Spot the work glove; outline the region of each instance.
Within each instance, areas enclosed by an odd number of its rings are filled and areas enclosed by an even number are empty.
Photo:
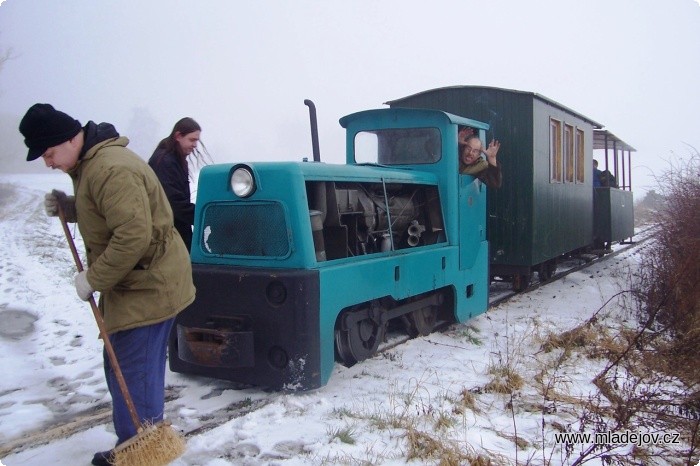
[[[75,196],[68,196],[63,191],[55,190],[55,188],[52,192],[45,195],[44,206],[47,216],[58,216],[59,204],[63,210],[66,221],[70,223],[75,223],[77,220],[77,216],[75,206]]]
[[[74,280],[76,291],[79,297],[84,301],[88,301],[93,294],[94,290],[89,283],[87,279],[87,271],[85,270],[77,274]]]

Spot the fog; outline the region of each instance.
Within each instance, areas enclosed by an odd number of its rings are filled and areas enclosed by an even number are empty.
[[[17,127],[24,112],[35,102],[47,102],[82,121],[109,121],[132,140],[131,147],[146,159],[179,118],[190,115],[203,126],[202,138],[214,162],[254,160],[297,160],[311,156],[308,109],[302,102],[310,98],[317,106],[321,155],[325,162],[344,162],[344,133],[337,120],[343,115],[368,108],[382,108],[384,102],[428,89],[457,85],[481,85],[536,92],[605,125],[607,129],[638,150],[633,155],[633,187],[637,197],[657,184],[653,178],[700,145],[699,135],[700,7],[695,0],[590,0],[585,2],[497,0],[486,2],[467,0],[429,2],[397,0],[250,2],[220,0],[184,1],[6,0],[0,4],[0,53],[10,55],[0,70],[0,172],[45,171],[42,161],[24,162],[26,152]],[[499,159],[508,164],[508,147],[502,147]]]

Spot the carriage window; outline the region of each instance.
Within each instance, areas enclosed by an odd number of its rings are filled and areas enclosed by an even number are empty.
[[[584,134],[583,130],[577,129],[576,132],[576,183],[584,183],[585,177],[585,169]]]
[[[562,166],[561,121],[550,119],[550,178],[551,182],[562,182]]]
[[[441,157],[441,142],[440,131],[436,128],[411,128],[407,129],[389,129],[360,132],[356,134],[354,144],[355,163],[375,163],[387,165],[412,164],[423,164],[437,162]]]
[[[564,128],[564,165],[565,181],[572,183],[574,182],[574,127],[565,123]]]

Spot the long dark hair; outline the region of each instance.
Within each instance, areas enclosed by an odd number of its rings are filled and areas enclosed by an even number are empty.
[[[202,131],[200,126],[192,117],[185,117],[177,121],[172,130],[169,136],[160,141],[155,151],[162,151],[161,157],[166,153],[173,152],[179,156],[178,158],[180,162],[189,175],[190,170],[188,168],[187,158],[183,153],[176,139],[176,133],[180,133],[183,136],[196,131]],[[198,147],[193,150],[192,155],[193,155],[195,168],[213,162],[204,144],[200,139]],[[199,147],[203,148],[200,151]]]

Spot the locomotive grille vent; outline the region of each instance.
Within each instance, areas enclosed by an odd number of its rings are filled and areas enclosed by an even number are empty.
[[[260,203],[258,204],[216,204],[208,206],[204,212],[203,227],[201,240],[202,248],[210,254],[223,255],[273,257],[286,256],[289,252],[289,242],[283,207],[277,203]]]

